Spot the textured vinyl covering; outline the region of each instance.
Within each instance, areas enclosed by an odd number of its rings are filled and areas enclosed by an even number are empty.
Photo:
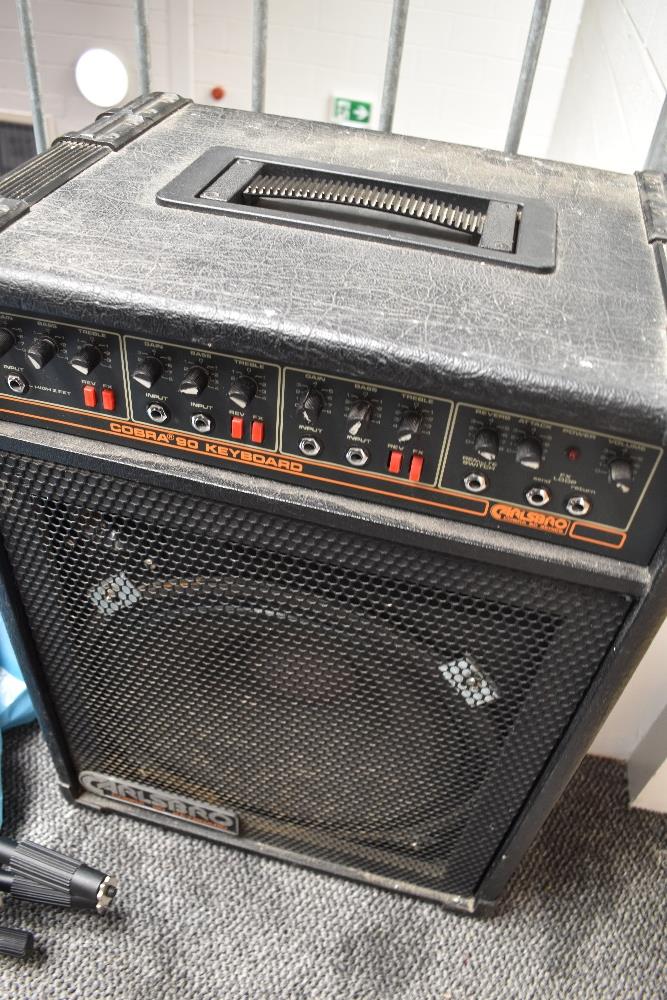
[[[425,140],[325,124],[190,105],[64,185],[6,230],[0,240],[0,297],[7,306],[176,339],[186,333],[219,350],[335,370],[444,395],[449,381],[456,378],[459,391],[512,410],[533,400],[542,416],[577,421],[648,441],[663,441],[667,406],[664,303],[652,248],[648,243],[635,177]],[[155,194],[212,146],[226,146],[480,189],[521,198],[543,198],[558,214],[557,263],[554,273],[544,274],[457,257],[264,223],[159,206]]]
[[[0,959],[0,996],[5,1000],[60,1000],[72,996],[101,1000],[412,1000],[662,1000],[667,992],[664,943],[667,903],[664,890],[667,819],[656,814],[627,810],[623,771],[617,763],[587,759],[522,866],[498,915],[485,921],[453,914],[433,905],[211,844],[121,817],[75,812],[58,795],[53,768],[35,727],[8,734],[6,766],[9,836],[27,836],[118,871],[122,881],[117,910],[104,918],[10,902],[2,918],[5,924],[33,928],[41,953],[31,963]]]

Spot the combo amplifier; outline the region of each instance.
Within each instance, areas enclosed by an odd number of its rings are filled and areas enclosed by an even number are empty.
[[[435,142],[195,105],[174,95],[152,94],[111,112],[0,179],[0,531],[2,538],[2,610],[22,659],[63,790],[75,804],[124,814],[472,911],[492,907],[658,626],[666,609],[667,409],[664,281],[667,202],[660,174],[629,176]]]

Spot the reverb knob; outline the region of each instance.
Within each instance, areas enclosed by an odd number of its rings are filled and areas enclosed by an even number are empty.
[[[322,395],[315,389],[309,387],[299,404],[299,408],[302,417],[305,422],[311,424],[315,424],[323,408],[324,402]]]
[[[246,409],[256,394],[257,390],[257,383],[252,377],[245,375],[240,375],[233,378],[228,393],[230,399],[239,409]]]
[[[623,493],[628,493],[632,486],[633,476],[633,472],[631,463],[625,459],[616,459],[609,463],[608,478],[610,483]]]
[[[348,413],[348,434],[352,436],[359,435],[365,425],[371,420],[373,413],[373,405],[371,401],[364,399],[353,401]]]
[[[15,339],[11,331],[6,328],[0,328],[0,356],[2,356],[8,352],[15,344]]]
[[[33,343],[27,352],[28,359],[35,369],[40,370],[48,364],[57,353],[57,345],[50,337],[39,337]]]
[[[179,386],[179,392],[185,395],[194,396],[199,396],[207,386],[209,379],[209,373],[201,366],[192,366],[185,374]]]
[[[480,457],[488,461],[494,461],[497,459],[499,447],[499,437],[496,431],[491,428],[482,428],[477,434],[474,441],[474,451]]]
[[[516,461],[524,467],[532,469],[538,469],[542,461],[542,448],[540,442],[533,438],[527,438],[520,442],[517,447],[516,454]]]
[[[159,379],[162,375],[163,371],[162,363],[156,357],[149,357],[143,360],[132,373],[132,379],[145,388],[150,389]]]
[[[422,422],[422,416],[417,410],[411,410],[404,413],[399,422],[397,430],[397,438],[399,442],[404,443],[411,441],[415,434],[419,432]]]
[[[94,346],[90,344],[86,344],[79,349],[70,361],[71,367],[85,376],[88,376],[99,363],[101,359],[100,351]]]

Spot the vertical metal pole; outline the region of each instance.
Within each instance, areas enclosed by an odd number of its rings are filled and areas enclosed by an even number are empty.
[[[17,13],[30,94],[34,135],[37,154],[45,151],[47,144],[40,85],[37,64],[30,0],[17,0]]]
[[[265,105],[266,73],[268,12],[268,0],[253,0],[252,78],[252,85],[251,106],[253,111],[260,112],[264,111]]]
[[[534,6],[517,87],[505,145],[505,153],[517,153],[520,142],[537,66],[550,6],[551,0],[535,0]]]
[[[391,133],[393,122],[402,54],[409,4],[409,0],[394,0],[387,50],[383,88],[379,118],[379,130]]]
[[[644,168],[646,171],[667,172],[667,94],[664,99],[652,139]]]
[[[150,94],[150,61],[148,21],[145,0],[135,0],[135,26],[140,89],[142,94]]]

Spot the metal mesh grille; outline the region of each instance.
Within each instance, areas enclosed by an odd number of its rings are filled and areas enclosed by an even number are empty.
[[[556,743],[629,607],[629,598],[310,524],[105,475],[0,453],[1,529],[76,770],[90,769],[237,810],[243,835],[279,848],[432,889],[470,895]]]

